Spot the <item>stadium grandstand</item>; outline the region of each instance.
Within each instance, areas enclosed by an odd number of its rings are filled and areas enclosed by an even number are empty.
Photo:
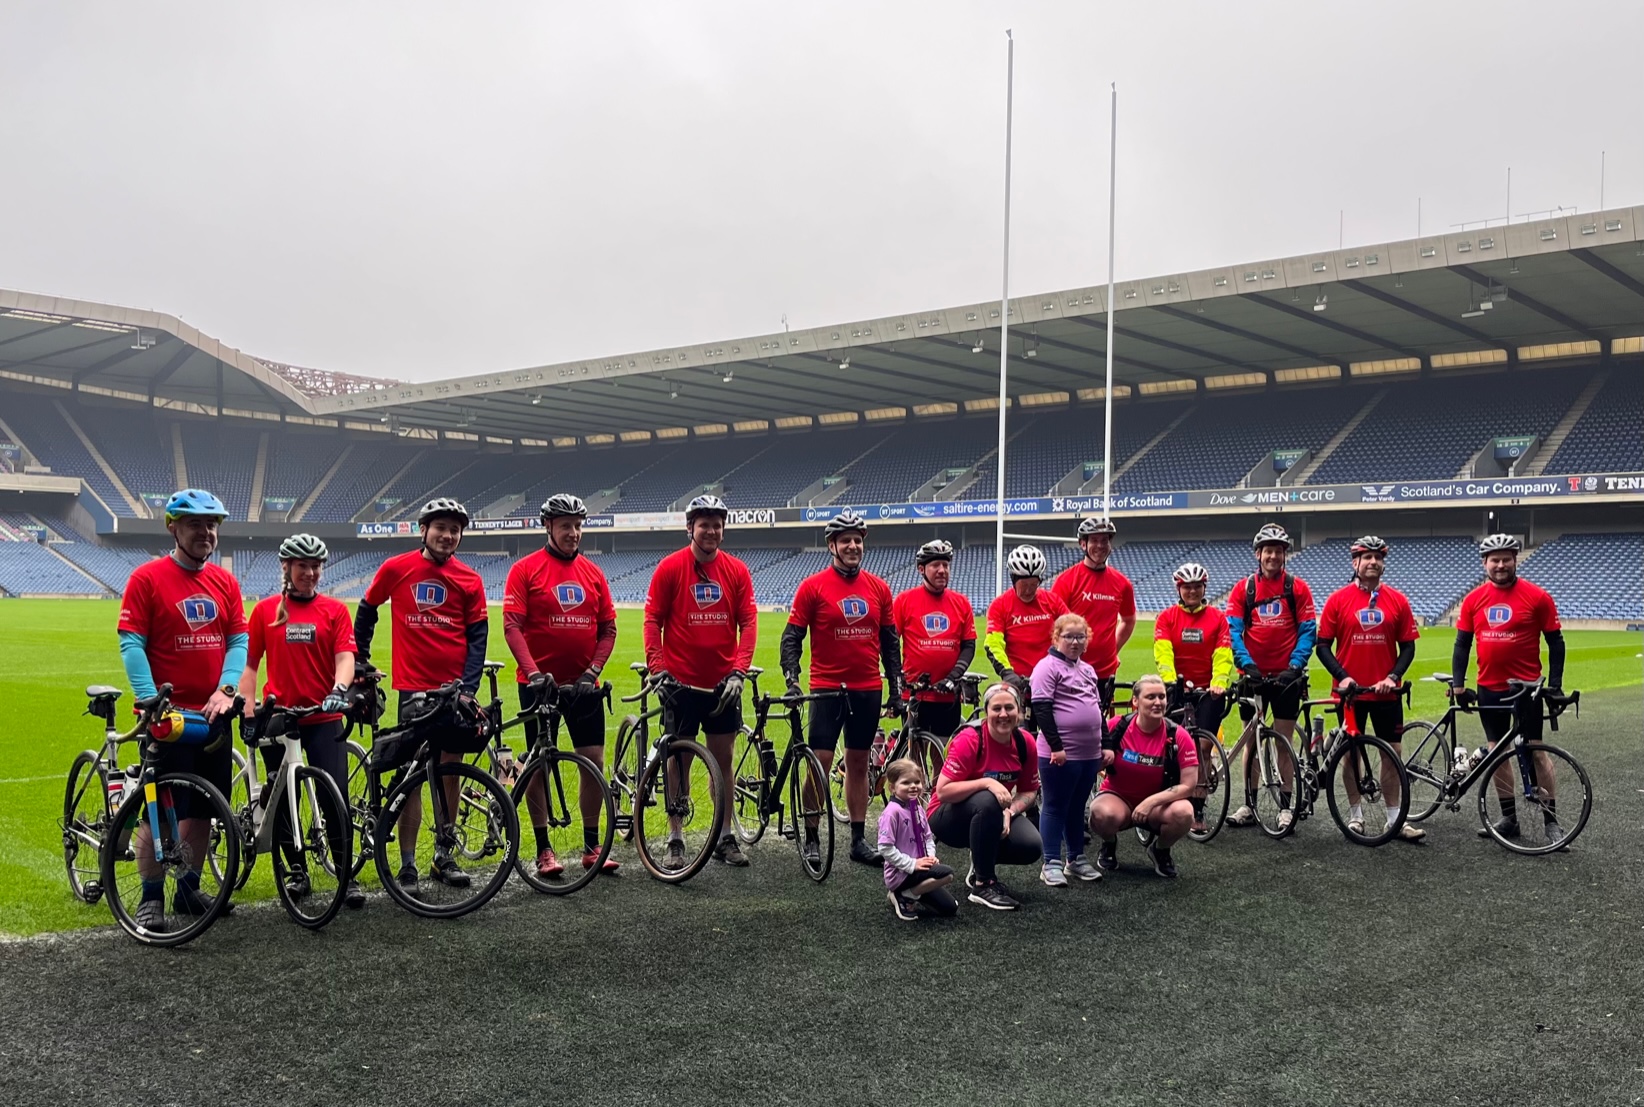
[[[157,508],[176,486],[210,487],[231,509],[222,552],[250,596],[278,588],[277,540],[296,529],[315,531],[333,546],[327,588],[356,599],[378,565],[411,538],[417,506],[434,495],[462,499],[477,517],[462,551],[498,595],[511,557],[535,544],[535,506],[552,490],[581,494],[593,512],[586,541],[624,603],[642,602],[652,565],[679,542],[683,503],[707,489],[731,502],[732,546],[749,561],[761,605],[784,606],[798,581],[825,562],[817,521],[850,504],[873,519],[868,566],[900,589],[914,582],[913,550],[934,533],[961,543],[953,580],[982,610],[993,593],[1000,308],[997,302],[418,384],[365,378],[254,359],[164,314],[0,289],[0,594],[104,597],[119,593],[131,568],[167,545]],[[1373,530],[1394,542],[1390,575],[1428,622],[1443,622],[1479,576],[1473,543],[1488,528],[1526,537],[1525,576],[1553,587],[1571,619],[1638,624],[1644,611],[1644,208],[1627,208],[1120,283],[1115,292],[1112,512],[1121,529],[1113,563],[1133,578],[1144,611],[1174,602],[1171,572],[1183,559],[1205,563],[1219,595],[1250,569],[1248,535],[1259,521],[1280,516],[1300,541],[1294,570],[1321,583],[1346,578],[1346,539]],[[1081,288],[1011,301],[1005,486],[1012,534],[1037,537],[1056,572],[1075,561],[1074,519],[1102,511],[1106,288]]]

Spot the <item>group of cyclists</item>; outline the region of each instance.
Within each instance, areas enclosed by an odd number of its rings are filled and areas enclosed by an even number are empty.
[[[1009,588],[988,606],[982,650],[999,679],[980,696],[981,721],[966,727],[961,691],[978,649],[971,601],[950,586],[954,545],[936,538],[917,549],[918,583],[898,595],[864,566],[868,523],[847,508],[823,528],[830,564],[799,583],[780,642],[780,673],[789,694],[831,693],[811,701],[806,738],[830,773],[842,737],[852,861],[901,866],[886,876],[897,917],[913,917],[893,886],[916,863],[921,884],[937,884],[905,847],[945,841],[973,849],[968,898],[994,910],[1017,907],[992,866],[1043,858],[1042,880],[1053,887],[1114,868],[1113,837],[1131,825],[1146,830],[1154,871],[1174,877],[1169,845],[1203,817],[1191,728],[1218,730],[1236,685],[1258,689],[1279,733],[1292,735],[1307,691],[1308,663],[1316,655],[1357,726],[1398,747],[1404,724],[1400,694],[1420,633],[1407,598],[1384,581],[1390,545],[1375,535],[1351,543],[1351,580],[1317,609],[1312,589],[1286,569],[1292,539],[1280,525],[1262,525],[1252,541],[1257,570],[1231,587],[1224,612],[1207,604],[1209,572],[1191,561],[1174,570],[1179,602],[1158,616],[1153,634],[1156,669],[1131,688],[1132,713],[1115,719],[1120,653],[1137,625],[1134,587],[1109,561],[1117,529],[1109,518],[1083,519],[1076,530],[1082,559],[1047,583],[1045,553],[1025,544],[1008,554]],[[169,498],[164,514],[175,548],[134,571],[123,595],[118,634],[126,676],[140,700],[169,683],[173,703],[218,723],[242,701],[249,714],[260,688],[286,706],[319,708],[302,719],[302,751],[346,793],[342,719],[357,669],[368,665],[382,606],[390,606],[392,681],[403,714],[411,698],[456,683],[467,698],[478,694],[489,638],[484,581],[456,556],[471,515],[456,499],[433,498],[418,513],[419,545],[378,568],[354,616],[320,588],[329,550],[316,536],[297,533],[280,544],[281,590],[245,614],[237,581],[212,559],[227,510],[212,493],[185,488]],[[656,565],[644,605],[644,661],[652,686],[665,689],[663,727],[678,738],[703,734],[731,801],[732,757],[759,629],[749,568],[722,548],[729,511],[719,496],[700,495],[685,510],[688,544]],[[504,594],[504,637],[515,662],[522,711],[552,697],[577,752],[603,767],[606,726],[602,676],[617,639],[616,610],[607,576],[580,548],[588,508],[578,496],[557,492],[540,505],[545,544],[511,566]],[[1450,695],[1464,697],[1471,651],[1478,650],[1478,704],[1514,707],[1481,715],[1492,747],[1512,730],[1540,737],[1540,708],[1509,697],[1510,681],[1541,678],[1540,639],[1548,643],[1548,690],[1561,687],[1565,652],[1555,603],[1545,591],[1517,576],[1518,539],[1494,534],[1480,545],[1486,578],[1460,605]],[[892,846],[868,840],[869,755],[884,720],[917,698],[919,726],[952,743],[937,779],[908,782],[900,769],[893,795],[925,791],[929,817],[907,815]],[[399,883],[467,884],[450,827],[436,827],[431,866],[420,871],[415,848],[423,818],[420,797],[399,811]],[[598,792],[583,791],[584,855],[562,859],[549,844],[543,797],[529,797],[537,874],[552,878],[570,864],[616,871],[618,861],[600,857]],[[227,795],[232,769],[228,750],[176,744],[162,750],[162,768],[198,774]],[[139,840],[140,926],[164,927],[166,883]],[[1054,848],[1021,816],[1037,806],[1041,773],[1056,792]],[[199,913],[197,871],[175,885],[173,913]],[[729,867],[749,864],[729,826],[713,854]],[[1247,792],[1228,822],[1237,827],[1255,823],[1256,795]],[[204,840],[206,823],[180,811],[184,837]],[[1500,832],[1517,833],[1511,797],[1502,798]],[[1103,841],[1094,867],[1082,853],[1087,828]],[[1396,768],[1383,785],[1389,808],[1401,803]],[[1258,722],[1248,699],[1239,698],[1244,725]],[[670,864],[684,865],[682,844],[669,843]],[[1399,836],[1417,842],[1425,832],[1406,823]],[[351,883],[346,904],[365,902]],[[814,826],[802,849],[818,850]],[[263,750],[271,772],[281,753]]]

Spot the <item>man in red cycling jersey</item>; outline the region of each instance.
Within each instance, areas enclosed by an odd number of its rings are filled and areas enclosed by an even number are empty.
[[[603,770],[606,722],[600,677],[616,641],[616,615],[610,587],[603,570],[580,552],[581,532],[588,513],[582,498],[559,492],[542,503],[539,516],[547,534],[544,547],[521,558],[508,573],[504,602],[505,640],[516,661],[519,700],[522,712],[538,706],[544,696],[554,696],[574,749]],[[537,874],[549,880],[565,870],[549,844],[544,773],[535,774],[526,796],[537,852]],[[597,782],[589,782],[579,793],[584,839],[583,868],[590,868],[598,861],[604,807]],[[532,715],[525,722],[526,741],[533,746],[538,740],[539,719]],[[608,856],[602,871],[615,873],[620,863]]]
[[[1556,604],[1546,591],[1517,575],[1517,560],[1523,544],[1513,535],[1497,534],[1486,537],[1479,547],[1487,579],[1465,597],[1458,612],[1449,693],[1452,698],[1466,698],[1466,670],[1475,640],[1479,652],[1477,707],[1491,749],[1510,734],[1516,721],[1518,732],[1529,742],[1541,741],[1543,732],[1542,704],[1512,690],[1509,681],[1537,681],[1542,674],[1540,639],[1547,642],[1547,696],[1561,696],[1566,649]],[[1495,774],[1494,781],[1502,813],[1496,828],[1504,837],[1520,837],[1514,793],[1517,782],[1506,764]],[[1537,776],[1550,795],[1557,795],[1553,762],[1543,753],[1534,757]],[[1555,800],[1549,800],[1542,811],[1549,841],[1561,839],[1564,833],[1556,820]],[[1481,827],[1480,838],[1490,833]]]
[[[1069,610],[1061,597],[1040,586],[1046,567],[1046,558],[1038,548],[1030,545],[1019,545],[1006,557],[1011,587],[990,604],[987,614],[984,650],[1001,679],[1018,691],[1020,702],[1027,703],[1030,699],[1029,679],[1034,668],[1050,650],[1053,626],[1056,618]]]
[[[681,738],[695,737],[699,730],[722,771],[727,812],[732,802],[732,756],[735,738],[742,725],[742,687],[757,644],[758,619],[751,576],[744,562],[720,549],[729,509],[718,496],[704,495],[693,498],[685,511],[690,544],[662,560],[653,572],[644,607],[644,650],[651,679],[671,678],[680,685],[663,692],[665,732]],[[719,861],[736,867],[749,864],[728,824],[714,852]],[[663,863],[675,869],[685,866],[684,848],[676,826]]]
[[[468,698],[479,690],[488,638],[488,615],[484,584],[478,573],[454,556],[471,518],[463,505],[452,498],[435,498],[419,511],[420,548],[388,559],[376,573],[356,611],[354,628],[359,666],[367,664],[381,604],[392,603],[392,686],[398,693],[399,717],[404,719],[408,702],[416,692],[430,692],[457,680]],[[420,878],[414,855],[423,817],[421,793],[409,799],[398,821],[401,864],[396,878],[402,886],[414,886]],[[429,877],[453,887],[468,887],[469,879],[452,856],[456,840],[453,826],[436,826],[435,848]],[[447,812],[455,815],[459,782],[454,777],[443,785]],[[461,760],[459,753],[441,753],[441,761]]]
[[[892,608],[894,626],[903,646],[903,694],[920,702],[918,720],[920,728],[947,740],[959,727],[962,713],[958,684],[974,658],[976,635],[974,612],[967,596],[949,587],[953,545],[938,538],[919,547],[915,560],[922,582],[896,596]],[[910,692],[910,686],[927,674],[936,686],[927,692]]]
[[[1133,585],[1124,574],[1108,565],[1117,526],[1109,519],[1088,518],[1080,522],[1077,533],[1079,545],[1084,555],[1081,561],[1059,574],[1049,589],[1062,599],[1069,611],[1082,616],[1090,628],[1090,640],[1084,659],[1096,671],[1102,703],[1109,708],[1114,700],[1120,652],[1133,634],[1136,624],[1136,607]]]
[[[811,702],[809,743],[830,775],[840,734],[844,733],[847,806],[851,832],[851,860],[864,864],[881,865],[880,855],[865,839],[868,759],[884,702],[900,702],[901,661],[890,590],[882,579],[862,569],[867,523],[859,514],[847,509],[831,519],[824,533],[833,564],[801,582],[795,594],[788,623],[781,639],[780,665],[791,695],[799,692],[801,654],[806,631],[813,630],[810,661],[811,693],[837,693]],[[807,832],[806,855],[817,847],[814,832]],[[888,698],[881,695],[880,666],[890,690]]]
[[[1336,682],[1336,696],[1356,690],[1355,698],[1344,709],[1352,712],[1354,730],[1363,734],[1367,727],[1402,756],[1403,706],[1398,695],[1406,672],[1413,661],[1419,632],[1413,611],[1405,595],[1382,583],[1388,544],[1376,535],[1358,538],[1350,548],[1354,580],[1328,597],[1319,620],[1316,655]],[[1402,794],[1398,763],[1384,761],[1380,768],[1388,825],[1398,820]],[[1362,802],[1353,773],[1342,773],[1349,800],[1349,832],[1364,834]],[[1421,841],[1426,831],[1405,822],[1398,835],[1404,841]]]
[[[1226,610],[1235,660],[1243,676],[1258,687],[1272,713],[1274,729],[1289,740],[1293,735],[1307,687],[1306,667],[1316,639],[1316,616],[1313,596],[1306,582],[1289,574],[1285,568],[1292,541],[1286,531],[1278,524],[1266,524],[1257,531],[1252,543],[1259,569],[1229,593]],[[1247,745],[1244,758],[1245,803],[1228,819],[1232,826],[1248,826],[1255,823],[1255,741]],[[1286,832],[1294,822],[1293,795],[1293,767],[1288,759],[1280,759],[1281,808],[1277,827]],[[1259,722],[1251,709],[1241,704],[1240,713],[1248,734]]]
[[[121,658],[134,695],[140,701],[156,696],[159,684],[171,684],[171,703],[178,708],[198,712],[210,723],[230,713],[247,657],[248,629],[240,586],[230,573],[208,560],[218,546],[218,528],[228,514],[218,497],[200,489],[183,489],[170,496],[165,509],[165,524],[176,544],[168,556],[148,561],[132,572],[124,590],[118,624]],[[142,887],[135,922],[145,929],[161,933],[174,928],[165,911],[164,867],[155,863],[152,838],[145,821],[133,837]],[[228,742],[208,754],[199,745],[165,744],[160,747],[159,771],[197,774],[227,797],[231,792],[232,760]],[[199,916],[212,906],[201,892],[200,860],[206,856],[210,822],[180,810],[180,830],[196,861],[179,877],[172,901],[175,916]]]

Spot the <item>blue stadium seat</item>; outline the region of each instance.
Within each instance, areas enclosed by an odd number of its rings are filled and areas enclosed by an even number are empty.
[[[1644,540],[1644,534],[1567,534],[1542,545],[1521,559],[1520,574],[1551,593],[1564,619],[1644,620]]]
[[[1619,365],[1574,426],[1556,453],[1542,471],[1551,474],[1567,474],[1644,471],[1644,375],[1636,365]]]

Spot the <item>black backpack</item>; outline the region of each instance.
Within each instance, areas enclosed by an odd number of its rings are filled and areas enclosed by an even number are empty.
[[[1295,591],[1295,578],[1286,571],[1282,576],[1282,598],[1288,608],[1293,623],[1300,625],[1296,615],[1297,607]],[[1253,574],[1245,578],[1244,597],[1244,616],[1248,624],[1252,617],[1256,604],[1257,575]]]
[[[1164,773],[1160,791],[1177,786],[1180,782],[1180,768],[1176,735],[1178,727],[1167,719],[1165,723],[1167,730],[1167,739],[1162,755]],[[1106,734],[1101,747],[1114,751],[1116,760],[1121,751],[1123,739],[1134,717],[1133,713],[1121,717]]]

